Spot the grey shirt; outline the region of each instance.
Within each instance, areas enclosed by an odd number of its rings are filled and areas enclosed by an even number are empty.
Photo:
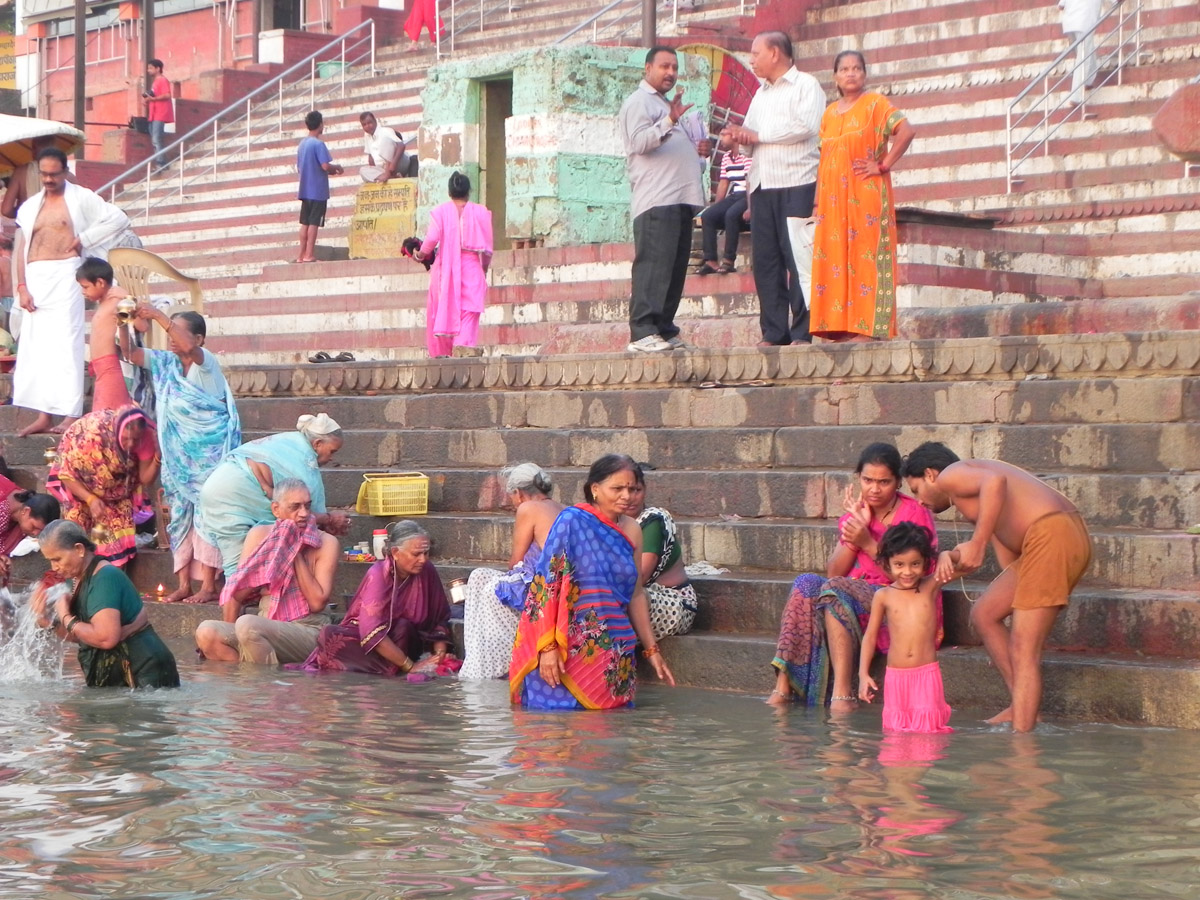
[[[695,211],[705,206],[700,176],[701,168],[696,146],[680,124],[669,122],[669,101],[643,80],[636,91],[624,102],[619,115],[620,134],[627,157],[627,171],[632,190],[632,213],[633,219],[656,206],[689,205]]]

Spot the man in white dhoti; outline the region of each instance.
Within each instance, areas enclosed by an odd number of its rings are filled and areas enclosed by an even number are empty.
[[[103,256],[129,232],[130,221],[122,211],[101,199],[96,193],[68,182],[66,154],[54,147],[39,152],[37,162],[42,190],[25,201],[16,213],[21,242],[16,257],[16,296],[24,312],[13,382],[13,405],[38,411],[37,419],[19,432],[19,436],[49,431],[61,431],[83,412],[84,299],[75,274],[83,256]],[[57,428],[51,428],[53,415],[65,417]]]
[[[1071,102],[1077,104],[1083,101],[1083,89],[1094,81],[1097,70],[1097,58],[1095,52],[1095,34],[1089,34],[1099,21],[1101,16],[1102,0],[1060,0],[1059,6],[1062,11],[1062,29],[1068,40],[1073,43],[1084,35],[1088,35],[1077,48],[1073,73]]]

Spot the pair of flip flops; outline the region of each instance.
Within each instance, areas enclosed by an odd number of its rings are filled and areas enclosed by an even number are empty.
[[[335,363],[355,361],[355,356],[351,353],[347,351],[342,352],[334,356],[324,351],[320,351],[309,357],[309,362],[314,363]]]

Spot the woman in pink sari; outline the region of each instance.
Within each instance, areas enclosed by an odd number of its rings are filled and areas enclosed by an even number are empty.
[[[468,201],[471,185],[466,175],[456,171],[449,179],[449,200],[431,210],[429,232],[414,257],[421,260],[437,248],[436,258],[430,270],[431,277],[427,305],[427,347],[431,357],[451,357],[455,347],[476,348],[480,315],[484,308],[487,287],[486,274],[493,252],[491,212],[484,206]]]

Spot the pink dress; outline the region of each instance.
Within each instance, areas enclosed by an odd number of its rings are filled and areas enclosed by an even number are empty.
[[[438,252],[431,269],[427,306],[427,348],[431,357],[450,356],[455,346],[473,347],[477,345],[479,318],[484,308],[487,288],[485,268],[490,261],[493,249],[491,212],[482,205],[468,202],[461,209],[451,200],[431,210],[429,230],[421,247],[421,254],[428,254],[436,245]]]

